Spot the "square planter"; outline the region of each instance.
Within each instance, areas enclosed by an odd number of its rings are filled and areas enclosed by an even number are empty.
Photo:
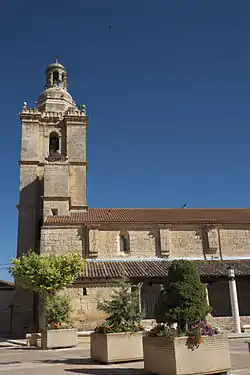
[[[195,375],[227,373],[231,368],[231,364],[228,340],[224,335],[216,335],[212,337],[203,337],[203,341],[198,348],[190,349],[186,346],[187,337],[181,337],[172,339],[168,339],[163,337],[144,337],[143,340],[144,364],[144,369],[147,373],[151,373],[163,375],[188,375],[195,374]]]
[[[46,330],[42,331],[41,336],[41,346],[43,349],[64,348],[71,347],[75,347],[78,343],[77,329],[59,329],[57,330]]]
[[[134,361],[143,359],[143,347],[142,340],[143,332],[129,333],[131,332],[124,332],[120,333],[91,333],[91,359],[98,362],[105,363],[109,363]]]

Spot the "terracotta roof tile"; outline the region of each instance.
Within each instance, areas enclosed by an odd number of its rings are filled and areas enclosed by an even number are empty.
[[[51,216],[46,219],[45,224],[63,224],[67,225],[74,224],[86,224],[117,223],[140,224],[157,224],[180,223],[202,223],[202,222],[210,224],[222,223],[243,224],[250,224],[250,209],[246,208],[197,208],[179,208],[175,209],[167,208],[90,208],[86,213],[73,213],[69,216]]]
[[[116,278],[118,278],[122,276],[147,278],[154,277],[164,277],[167,273],[167,271],[171,263],[171,260],[160,259],[158,260],[91,260],[87,261],[86,274],[86,279]],[[246,260],[190,260],[196,263],[201,276],[227,276],[229,265],[235,269],[235,274],[239,276],[250,276],[250,259]]]

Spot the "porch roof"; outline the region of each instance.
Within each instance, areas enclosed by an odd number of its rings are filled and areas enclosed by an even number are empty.
[[[163,277],[166,275],[172,260],[162,259],[158,259],[118,260],[87,260],[85,275],[85,279],[98,279],[117,278],[124,276],[134,278],[146,278]],[[189,260],[196,264],[199,272],[202,277],[223,277],[227,276],[229,266],[230,267],[234,268],[236,276],[250,276],[250,259],[239,259],[237,260]]]

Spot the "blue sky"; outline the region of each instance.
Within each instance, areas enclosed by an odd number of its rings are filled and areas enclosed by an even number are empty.
[[[1,210],[0,224],[1,228],[0,263],[6,264],[16,251],[18,189],[21,128],[18,115],[24,100],[31,108],[43,89],[45,81],[44,69],[59,55],[68,72],[69,90],[78,104],[87,103],[89,122],[87,145],[87,157],[89,164],[87,181],[88,191],[88,206],[93,207],[179,207],[187,201],[189,207],[250,207],[250,105],[250,4],[249,0],[234,1],[228,0],[156,0],[76,0],[57,2],[45,0],[39,2],[27,1],[0,1],[0,69],[1,73],[0,94],[1,135],[0,139],[1,161],[0,188]],[[0,269],[0,278],[8,277],[6,271]]]

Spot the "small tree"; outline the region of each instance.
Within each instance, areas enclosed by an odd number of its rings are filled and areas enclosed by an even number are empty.
[[[106,321],[104,324],[96,328],[96,332],[117,332],[136,331],[144,329],[140,326],[140,322],[144,315],[140,312],[139,303],[139,295],[138,288],[134,288],[131,284],[127,279],[123,278],[118,284],[118,289],[114,289],[113,293],[110,299],[99,301],[97,305],[99,310],[101,310],[108,314]]]
[[[40,255],[30,250],[28,253],[23,255],[18,258],[12,258],[10,262],[11,264],[9,270],[10,274],[15,278],[16,282],[24,288],[33,292],[38,292],[44,301],[45,313],[47,322],[54,320],[53,323],[57,324],[67,322],[69,318],[70,308],[70,302],[67,296],[60,295],[56,294],[69,286],[83,273],[85,262],[79,253],[75,252],[63,255],[57,255],[54,253],[44,255]],[[59,315],[61,316],[60,320],[55,321],[54,319],[59,319]]]
[[[181,333],[185,333],[190,326],[197,323],[205,318],[209,311],[209,307],[207,303],[205,286],[201,283],[199,274],[194,263],[190,261],[180,260],[174,260],[171,265],[164,283],[164,289],[162,293],[162,297],[156,309],[158,317],[161,321],[170,324],[177,323],[178,329]]]
[[[72,308],[69,295],[65,293],[61,294],[53,295],[51,295],[45,299],[44,303],[46,312],[46,319],[48,328],[61,328],[62,323],[64,323],[68,324],[70,319],[70,315]]]
[[[83,271],[85,262],[79,253],[75,252],[63,255],[57,255],[54,253],[44,255],[40,255],[30,250],[28,253],[23,255],[18,258],[12,258],[10,261],[11,265],[9,271],[11,275],[15,278],[16,282],[26,289],[44,294],[54,293],[63,289],[72,284]]]

